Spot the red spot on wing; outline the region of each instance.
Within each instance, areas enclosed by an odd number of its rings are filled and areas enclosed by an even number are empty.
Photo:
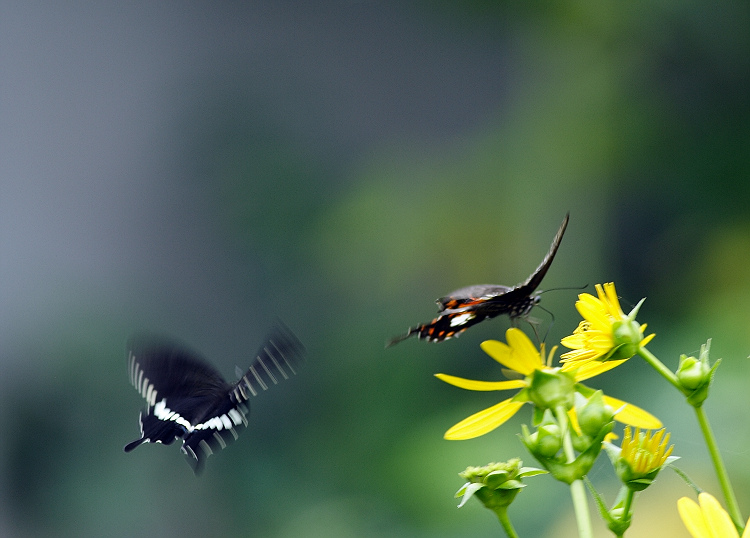
[[[486,298],[482,298],[470,297],[470,298],[458,300],[459,299],[452,299],[445,303],[445,309],[453,309],[462,308],[479,304],[486,302],[487,300]]]

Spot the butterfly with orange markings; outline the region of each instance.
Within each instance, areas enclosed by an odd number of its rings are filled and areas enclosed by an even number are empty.
[[[487,319],[506,314],[513,320],[527,317],[532,308],[540,302],[540,293],[534,294],[548,270],[557,252],[569,220],[569,214],[566,215],[554,238],[547,254],[538,267],[524,282],[512,287],[500,285],[475,285],[461,288],[437,300],[438,308],[438,316],[430,322],[410,328],[407,333],[393,338],[385,346],[389,347],[415,335],[419,338],[434,342],[440,342],[458,335],[470,327]]]

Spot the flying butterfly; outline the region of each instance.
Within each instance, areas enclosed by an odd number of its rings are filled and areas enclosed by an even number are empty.
[[[430,322],[409,329],[407,333],[393,338],[386,344],[387,348],[414,335],[419,338],[434,342],[440,342],[458,335],[470,327],[487,319],[506,314],[513,320],[527,316],[530,311],[540,300],[540,294],[533,294],[546,274],[556,254],[569,220],[567,213],[551,244],[549,251],[538,267],[524,282],[512,287],[500,285],[473,285],[456,290],[448,295],[437,300],[438,308],[438,316]]]
[[[237,439],[239,431],[248,426],[249,399],[281,381],[295,374],[304,360],[304,348],[292,332],[278,321],[272,328],[253,362],[244,375],[236,382],[229,384],[214,367],[192,352],[179,345],[148,337],[133,338],[128,344],[128,367],[130,382],[147,402],[147,407],[139,414],[141,437],[125,446],[124,451],[129,452],[144,443],[162,443],[168,445],[179,439],[182,443],[181,450],[196,475],[200,473],[207,457]]]

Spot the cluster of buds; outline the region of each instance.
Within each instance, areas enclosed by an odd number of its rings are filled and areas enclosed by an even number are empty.
[[[573,413],[569,413],[564,407],[559,408],[565,414],[563,425],[550,408],[545,409],[539,420],[535,422],[536,430],[532,433],[526,425],[522,425],[521,439],[529,451],[555,478],[568,484],[580,479],[588,473],[602,449],[602,443],[611,432],[614,426],[614,410],[605,403],[601,391],[592,391],[588,398],[582,395],[580,391],[583,386],[577,385],[578,390],[573,392]],[[574,458],[564,450],[564,435],[567,431],[571,442],[571,447],[576,453]]]

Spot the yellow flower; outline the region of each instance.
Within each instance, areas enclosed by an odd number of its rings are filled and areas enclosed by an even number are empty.
[[[730,517],[717,500],[710,494],[704,492],[699,494],[699,500],[700,506],[691,499],[683,497],[678,500],[678,511],[685,526],[693,538],[741,538],[732,522]],[[742,538],[750,538],[750,520],[748,520]]]
[[[555,348],[549,354],[546,366],[542,361],[540,353],[526,335],[519,328],[510,328],[506,333],[507,344],[492,340],[486,341],[481,344],[482,349],[495,360],[505,367],[522,375],[523,379],[490,382],[471,380],[444,374],[435,374],[438,378],[445,382],[463,389],[477,391],[496,391],[512,389],[521,389],[516,395],[471,416],[451,427],[445,434],[445,438],[451,440],[466,440],[483,435],[495,429],[512,417],[526,402],[531,401],[529,391],[535,372],[541,372],[545,374],[562,374],[571,378],[574,390],[583,390],[587,392],[591,390],[577,383],[616,367],[625,361],[613,361],[587,364],[570,373],[562,373],[559,368],[552,368],[550,364]],[[617,399],[604,396],[605,403],[617,411],[615,420],[644,428],[653,429],[661,427],[661,423],[656,417],[637,407]]]
[[[665,434],[664,428],[652,433],[648,431],[642,432],[636,427],[634,434],[630,427],[626,426],[622,443],[620,448],[605,442],[605,447],[612,462],[616,473],[622,482],[630,489],[634,491],[641,491],[651,485],[663,467],[678,458],[670,456],[675,446],[669,446],[670,433]]]
[[[638,324],[635,320],[635,316],[643,301],[639,302],[629,315],[625,315],[620,306],[614,283],[605,283],[604,285],[596,284],[597,297],[586,293],[579,295],[579,299],[576,303],[576,308],[584,319],[572,334],[561,340],[562,345],[573,350],[560,356],[564,372],[593,361],[624,360],[633,356],[639,348],[645,346],[656,335],[642,336],[647,326]]]
[[[664,437],[664,428],[652,434],[648,431],[642,432],[636,427],[634,435],[631,431],[630,427],[626,426],[621,447],[622,451],[621,456],[629,465],[633,473],[637,475],[646,475],[662,467],[673,450],[674,445],[667,447],[670,437],[669,432]]]

